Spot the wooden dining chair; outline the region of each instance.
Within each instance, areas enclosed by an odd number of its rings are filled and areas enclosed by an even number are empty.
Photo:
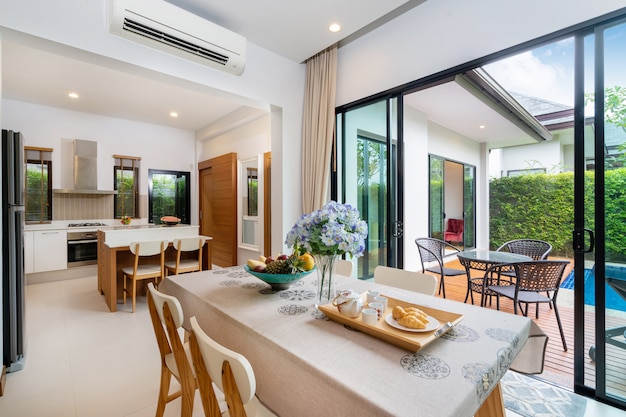
[[[134,314],[136,306],[137,281],[149,279],[153,279],[158,284],[159,279],[163,279],[164,275],[164,255],[169,243],[167,240],[157,240],[153,241],[130,242],[129,247],[130,251],[134,256],[133,265],[122,268],[123,278],[124,282],[123,287],[123,301],[126,305],[127,294],[130,293],[132,300],[132,311]],[[158,263],[154,261],[150,263],[140,261],[140,258],[154,257],[159,254],[159,259]],[[127,287],[127,280],[131,280],[131,286],[130,291]]]
[[[190,318],[191,328],[190,343],[191,355],[196,372],[204,410],[206,417],[220,417],[220,411],[213,387],[215,385],[224,392],[228,409],[228,417],[277,417],[262,404],[255,395],[256,389],[256,380],[252,367],[249,362],[244,356],[225,347],[216,342],[207,335],[199,325],[195,316]]]
[[[409,271],[380,265],[375,268],[374,275],[374,281],[378,283],[429,295],[434,295],[437,288],[437,278],[432,275],[413,271]]]
[[[176,258],[172,261],[168,261],[164,264],[166,276],[171,273],[175,275],[182,273],[193,272],[202,270],[202,249],[207,239],[205,236],[196,236],[198,237],[178,238],[173,240],[173,246],[176,251]],[[189,259],[184,257],[184,254],[197,250],[197,258]]]
[[[445,279],[446,275],[451,277],[456,276],[466,275],[466,271],[460,269],[444,267],[445,258],[455,255],[460,252],[456,247],[444,241],[438,239],[425,237],[426,238],[418,238],[415,240],[418,250],[422,267],[422,272],[432,272],[440,276],[439,293],[446,299],[445,290]],[[437,263],[428,266],[425,264],[433,262]]]
[[[181,397],[181,417],[192,417],[194,397],[197,384],[191,363],[181,338],[183,319],[183,311],[178,299],[172,296],[162,293],[155,289],[153,283],[148,283],[148,307],[161,358],[161,373],[159,393],[156,412],[156,417],[163,417],[166,404],[177,398]],[[170,395],[169,390],[172,377],[176,379],[180,385],[180,390]]]
[[[539,260],[492,266],[488,271],[508,265],[515,271],[515,285],[489,285],[485,284],[488,289],[499,295],[513,300],[514,313],[517,314],[518,306],[524,316],[527,316],[529,304],[536,304],[536,319],[539,315],[537,306],[541,303],[548,303],[554,311],[562,340],[564,351],[568,351],[557,305],[557,296],[565,269],[570,261],[556,260]]]

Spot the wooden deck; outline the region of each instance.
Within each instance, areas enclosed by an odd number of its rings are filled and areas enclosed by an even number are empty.
[[[534,318],[534,305],[529,308],[529,315],[549,337],[545,359],[544,372],[536,377],[573,390],[574,380],[573,376],[574,356],[574,323],[573,290],[560,290],[557,300],[557,304],[567,343],[568,351],[564,352],[554,311],[549,308],[548,304],[539,304],[539,319]],[[621,396],[626,396],[626,357],[624,349],[607,345],[607,391],[612,392]],[[463,302],[467,289],[466,276],[446,277],[446,298]],[[592,346],[595,326],[593,307],[586,312],[585,325],[587,339],[585,343],[585,353]],[[585,375],[586,385],[595,387],[595,363],[586,356]],[[626,326],[626,314],[610,315],[607,311],[607,328]],[[512,301],[501,297],[499,310],[513,313],[513,306]],[[457,260],[446,263],[448,267],[463,269]],[[563,276],[567,277],[573,266],[573,260]],[[481,277],[484,272],[476,271],[471,276]],[[485,308],[496,308],[495,299],[492,305]],[[481,303],[475,294],[475,304]]]

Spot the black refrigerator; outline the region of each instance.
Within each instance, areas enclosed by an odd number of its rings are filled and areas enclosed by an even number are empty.
[[[25,285],[24,262],[24,245],[25,205],[24,192],[25,165],[23,139],[21,133],[8,130],[2,130],[2,152],[0,162],[2,166],[2,343],[3,363],[6,367],[7,373],[23,369],[26,344],[25,335]]]

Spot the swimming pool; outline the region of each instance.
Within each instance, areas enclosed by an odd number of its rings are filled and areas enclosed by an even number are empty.
[[[595,275],[593,269],[585,269],[584,277],[585,285],[585,290],[584,299],[586,305],[595,306]],[[606,298],[606,308],[617,310],[626,311],[626,301],[612,288],[607,284],[605,284]],[[606,276],[622,279],[626,281],[626,268],[621,266],[606,265]],[[561,284],[561,288],[574,290],[574,272],[573,269]]]

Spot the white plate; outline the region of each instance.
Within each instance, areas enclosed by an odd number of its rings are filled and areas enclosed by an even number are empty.
[[[399,324],[393,317],[392,313],[389,313],[385,318],[386,323],[393,327],[404,331],[413,332],[427,332],[435,330],[439,327],[439,323],[437,319],[436,319],[431,316],[426,316],[429,321],[425,329],[417,329],[409,328]]]

